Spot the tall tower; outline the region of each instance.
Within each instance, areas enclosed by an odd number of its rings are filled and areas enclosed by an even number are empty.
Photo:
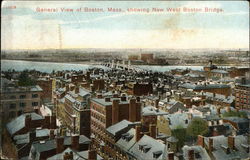
[[[58,33],[59,47],[60,51],[62,48],[62,41],[61,28],[60,24],[58,24]]]

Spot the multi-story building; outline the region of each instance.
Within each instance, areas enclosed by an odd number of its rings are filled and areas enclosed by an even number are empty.
[[[7,121],[16,117],[26,112],[34,112],[35,109],[40,107],[41,105],[41,94],[43,90],[39,87],[41,86],[35,85],[37,86],[27,86],[23,87],[19,86],[2,86],[1,89],[1,112],[4,116],[2,117],[4,121]]]
[[[52,98],[52,84],[53,80],[47,77],[45,78],[41,78],[37,79],[37,83],[42,89],[43,90],[41,94],[41,98],[42,102],[51,102]]]
[[[69,91],[69,87],[70,88],[67,84],[65,91],[65,96],[61,97],[58,98],[56,103],[57,105],[57,109],[58,117],[62,120],[63,124],[67,126],[72,132],[87,136],[88,138],[90,135],[90,107],[89,109],[90,103],[89,99],[90,97],[90,93],[77,85],[74,89],[75,90]]]
[[[235,107],[239,109],[250,109],[250,84],[240,83],[235,86]]]
[[[103,98],[102,95],[98,94],[96,98],[92,98],[91,101],[91,132],[95,137],[96,145],[100,145],[101,141],[106,141],[104,135],[106,131],[106,127],[107,128],[125,119],[131,121],[129,122],[134,122],[142,120],[141,119],[141,103],[134,98],[131,98],[129,101],[127,96],[123,95],[119,98],[118,94],[114,94],[113,97],[107,97]],[[100,148],[100,146],[95,147]]]

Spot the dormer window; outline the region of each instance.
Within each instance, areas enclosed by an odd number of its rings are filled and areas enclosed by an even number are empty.
[[[143,148],[143,152],[146,153],[151,149],[151,147],[147,145],[146,144]]]
[[[157,152],[153,152],[153,158],[157,158],[156,159],[162,154],[162,151],[155,151]]]

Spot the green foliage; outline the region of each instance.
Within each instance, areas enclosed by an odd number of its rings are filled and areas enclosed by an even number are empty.
[[[197,137],[199,135],[206,135],[204,134],[208,133],[208,125],[206,121],[200,118],[194,118],[190,123],[187,128],[187,134],[193,137]]]
[[[177,142],[178,148],[181,148],[184,144],[186,139],[187,133],[186,129],[181,127],[180,125],[179,127],[176,127],[178,128],[171,131],[172,135],[173,136],[177,138],[178,140],[178,144]]]
[[[23,86],[29,86],[36,85],[36,81],[30,78],[29,75],[28,71],[26,70],[22,72],[21,73],[18,78],[18,85]]]
[[[236,117],[247,118],[247,114],[245,112],[233,111],[228,111],[230,112],[226,112],[221,116],[226,117]]]

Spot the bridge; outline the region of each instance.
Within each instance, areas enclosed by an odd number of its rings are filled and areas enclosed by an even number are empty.
[[[107,67],[108,67],[112,69],[117,69],[130,71],[143,72],[148,71],[144,69],[143,69],[133,65],[131,65],[131,61],[130,60],[124,61],[126,60],[119,61],[121,60],[116,60],[116,63],[115,60],[110,61],[112,62],[103,63],[99,64]]]

